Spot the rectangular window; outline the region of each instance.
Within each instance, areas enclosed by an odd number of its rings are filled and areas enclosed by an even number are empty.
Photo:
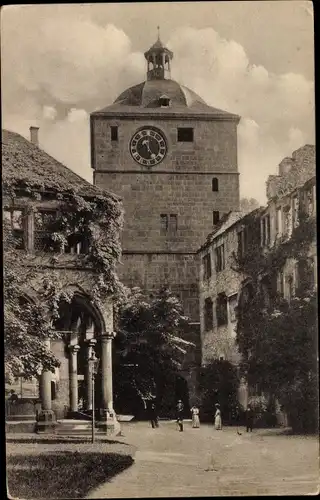
[[[194,132],[193,128],[178,128],[177,138],[178,142],[193,142],[194,138]]]
[[[220,216],[219,211],[213,211],[213,215],[212,213],[213,219],[213,225],[219,224],[218,223],[220,219]]]
[[[298,196],[294,196],[292,200],[292,228],[296,228],[298,226],[299,220],[298,221],[299,215],[299,203]]]
[[[237,294],[233,294],[235,295],[230,296],[228,300],[229,300],[229,319],[232,323],[236,322],[237,316],[236,318],[237,304]]]
[[[67,239],[68,243],[64,248],[64,253],[71,254],[79,254],[77,255],[89,253],[88,252],[89,248],[89,245],[87,239],[83,236],[85,235],[77,234],[71,234]]]
[[[211,276],[212,272],[211,271],[211,254],[209,253],[205,255],[202,260],[203,270],[203,278],[204,280],[208,280]]]
[[[220,326],[224,325],[228,323],[227,298],[225,294],[224,293],[220,293],[217,297],[216,307],[217,325]]]
[[[312,188],[308,190],[306,194],[307,202],[307,213],[310,217],[313,213],[313,190]]]
[[[225,253],[224,244],[223,244],[216,248],[215,249],[215,266],[216,272],[219,272],[225,269]]]
[[[162,235],[166,235],[168,230],[168,218],[167,214],[161,214],[160,217],[160,234]]]
[[[264,246],[268,246],[270,242],[270,218],[269,214],[268,214],[261,218],[261,245]]]
[[[4,217],[9,223],[11,227],[12,235],[14,239],[14,245],[15,249],[19,249],[20,250],[25,249],[25,219],[24,214],[22,210],[4,210]]]
[[[118,126],[112,126],[110,127],[111,133],[111,141],[118,141]]]
[[[59,251],[59,245],[53,241],[51,237],[53,228],[57,215],[55,211],[40,211],[34,213],[34,249],[38,251],[46,252]]]
[[[177,233],[177,214],[170,214],[169,219],[169,231],[171,235],[173,235]]]
[[[213,304],[212,299],[209,297],[205,299],[204,310],[204,325],[205,331],[207,331],[212,330],[213,326]]]
[[[284,207],[282,214],[283,214],[282,232],[284,236],[290,237],[292,228],[291,215],[291,207],[289,206]]]
[[[281,207],[277,209],[276,216],[276,231],[278,236],[282,236],[283,229],[282,222],[282,209]]]

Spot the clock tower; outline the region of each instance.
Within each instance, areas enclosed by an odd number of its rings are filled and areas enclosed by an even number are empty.
[[[120,279],[128,286],[137,286],[150,291],[167,286],[179,296],[184,306],[185,313],[192,319],[194,326],[191,337],[200,348],[197,250],[223,215],[231,210],[239,210],[239,176],[237,162],[237,127],[239,116],[208,105],[195,92],[171,79],[171,68],[173,53],[165,47],[158,36],[157,40],[145,54],[147,69],[147,80],[122,92],[113,104],[91,114],[91,156],[95,185],[114,192],[122,197],[125,213],[125,220],[122,241],[123,254],[119,272]],[[194,390],[196,366],[200,359],[194,359],[188,364],[189,389]]]

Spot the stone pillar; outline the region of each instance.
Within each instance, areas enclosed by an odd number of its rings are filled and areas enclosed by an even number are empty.
[[[113,395],[112,372],[112,341],[115,336],[115,332],[109,332],[101,335],[101,362],[102,384],[102,412],[100,426],[109,434],[120,433],[120,426],[117,420],[113,407]]]
[[[52,410],[51,395],[51,387],[52,373],[47,370],[43,370],[40,376],[39,390],[40,394],[41,405],[41,409],[37,415],[36,420],[37,421],[36,428],[37,432],[55,432],[56,421],[55,414]],[[50,351],[50,341],[49,339],[45,341],[46,346]]]
[[[162,64],[164,70],[165,68],[165,53],[162,53]]]
[[[93,406],[92,397],[93,384],[92,383],[92,374],[91,370],[90,361],[89,361],[92,355],[93,349],[96,343],[96,339],[89,339],[88,341],[87,360],[86,381],[86,389],[87,393],[86,402],[86,410],[87,410],[91,411]]]
[[[78,385],[77,362],[77,354],[80,348],[80,345],[69,345],[70,352],[69,367],[69,379],[70,401],[70,409],[72,413],[78,411]]]

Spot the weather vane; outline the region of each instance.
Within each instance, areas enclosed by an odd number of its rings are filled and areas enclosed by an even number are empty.
[[[157,26],[158,34],[158,40],[160,40],[160,26]]]

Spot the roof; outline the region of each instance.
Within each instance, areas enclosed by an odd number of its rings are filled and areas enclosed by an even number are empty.
[[[246,217],[255,214],[262,213],[267,207],[260,207],[248,213],[241,211],[231,211],[225,214],[220,220],[213,232],[208,235],[206,241],[199,249],[197,253],[204,249],[208,246],[216,239],[223,234],[238,222],[240,221],[245,222]]]
[[[161,79],[157,80],[148,80],[127,89],[117,97],[113,104],[90,114],[92,115],[117,116],[136,115],[140,116],[150,115],[159,117],[159,115],[167,117],[172,116],[202,117],[201,116],[239,121],[239,116],[211,106],[207,105],[203,99],[189,88],[184,86],[173,80],[167,79]],[[167,108],[161,107],[159,100],[164,94],[171,100],[171,105]]]
[[[41,149],[17,133],[6,130],[2,130],[2,181],[4,186],[15,184],[34,186],[41,190],[55,190],[61,192],[68,190],[73,190],[77,193],[85,196],[106,195],[120,201],[119,197],[112,193],[99,189],[81,177]]]

